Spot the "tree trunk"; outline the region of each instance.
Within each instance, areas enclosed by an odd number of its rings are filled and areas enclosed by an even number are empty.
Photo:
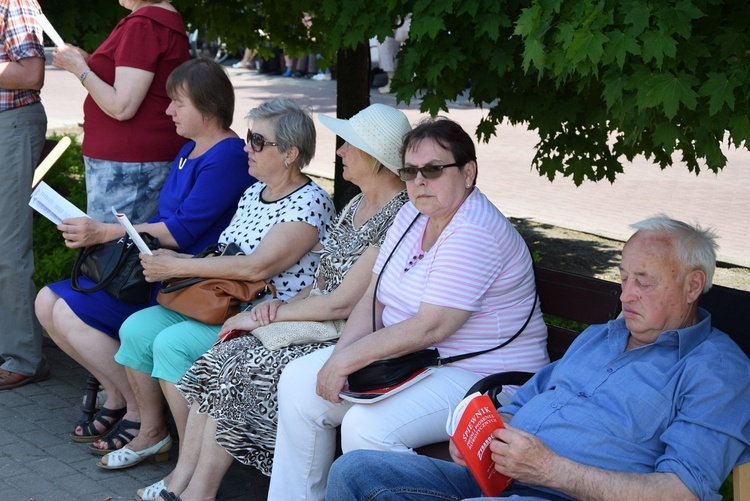
[[[370,105],[370,63],[369,46],[366,40],[354,50],[339,50],[337,56],[337,117],[343,119],[349,119],[358,112]],[[348,201],[360,192],[357,186],[343,179],[343,166],[340,158],[335,154],[334,202],[337,211],[341,211]],[[337,136],[336,150],[345,142]]]

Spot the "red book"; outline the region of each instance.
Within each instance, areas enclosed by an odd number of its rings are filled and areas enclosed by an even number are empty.
[[[214,345],[215,346],[217,345],[248,334],[248,331],[235,329],[231,329],[233,330],[228,331],[218,338]]]
[[[494,405],[488,396],[477,392],[468,396],[461,401],[446,424],[446,429],[483,492],[486,497],[496,497],[514,480],[500,473],[496,469],[489,446],[493,439],[492,432],[498,428],[505,427]]]

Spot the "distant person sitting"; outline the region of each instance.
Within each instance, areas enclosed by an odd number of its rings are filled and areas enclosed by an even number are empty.
[[[254,69],[254,60],[258,52],[249,48],[245,48],[243,58],[238,62],[233,64],[231,68],[240,69]]]
[[[281,77],[292,77],[294,70],[295,65],[296,67],[297,58],[293,58],[293,57],[285,54],[283,57],[284,61],[285,70]]]
[[[303,77],[310,78],[317,74],[317,66],[316,64],[317,58],[315,54],[307,53],[309,54],[304,54],[298,58],[296,66],[296,70],[291,76],[297,78]]]
[[[698,297],[710,288],[715,267],[715,238],[712,233],[662,216],[632,225],[636,232],[623,247],[621,266],[623,318],[589,327],[576,339],[562,359],[542,369],[518,391],[512,403],[499,409],[511,426],[495,430],[490,448],[497,471],[516,479],[500,496],[518,499],[550,500],[585,499],[610,500],[683,499],[721,500],[718,490],[734,465],[750,461],[750,360],[728,336],[712,326],[710,313],[698,307]],[[457,464],[414,455],[361,451],[345,454],[334,465],[329,475],[327,501],[397,497],[402,500],[457,499],[481,497],[481,491],[451,443],[451,454]]]

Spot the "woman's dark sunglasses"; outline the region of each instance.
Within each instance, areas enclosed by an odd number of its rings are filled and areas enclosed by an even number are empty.
[[[438,179],[443,173],[443,169],[451,167],[459,167],[463,164],[457,163],[451,163],[453,164],[439,165],[428,165],[421,168],[413,167],[405,167],[398,170],[399,177],[404,181],[412,181],[416,178],[418,173],[421,173],[425,179]]]
[[[264,137],[261,134],[255,133],[248,129],[246,141],[250,144],[251,148],[254,152],[261,152],[265,146],[277,146],[277,142],[266,141]]]

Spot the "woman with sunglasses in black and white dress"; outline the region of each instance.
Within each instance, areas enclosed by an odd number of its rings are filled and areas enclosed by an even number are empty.
[[[311,115],[289,100],[279,98],[251,110],[248,116],[251,126],[245,150],[248,154],[249,173],[259,181],[244,192],[232,221],[219,238],[219,243],[238,245],[245,255],[218,256],[207,259],[185,259],[191,256],[170,251],[156,251],[153,256],[142,256],[144,274],[149,281],[191,277],[218,278],[253,281],[264,280],[274,285],[280,300],[289,299],[312,283],[318,262],[318,253],[326,239],[335,210],[329,195],[300,170],[310,162],[315,152],[316,134]],[[107,469],[127,468],[150,456],[165,461],[172,446],[162,402],[165,395],[182,440],[188,409],[175,385],[197,359],[214,344],[222,325],[209,325],[158,305],[129,316],[120,329],[121,346],[114,359],[125,367],[127,375],[137,395],[141,420],[140,432],[125,448],[107,454],[98,465]]]
[[[420,446],[448,440],[445,424],[451,411],[475,382],[491,372],[514,370],[534,372],[549,362],[546,350],[546,330],[537,299],[531,256],[522,238],[495,206],[475,186],[477,171],[475,147],[471,137],[456,123],[443,118],[424,121],[405,136],[402,153],[405,166],[398,172],[406,184],[410,201],[399,212],[382,245],[367,291],[355,307],[335,347],[326,348],[291,362],[279,378],[279,422],[268,499],[324,499],[327,475],[336,451],[336,426],[341,426],[341,450],[370,449],[409,452]],[[376,403],[343,402],[339,395],[350,374],[378,360],[395,358],[427,348],[437,348],[442,358],[495,348],[518,332],[522,333],[505,347],[453,363],[447,363],[413,385]],[[506,389],[505,399],[509,400],[513,389]]]

